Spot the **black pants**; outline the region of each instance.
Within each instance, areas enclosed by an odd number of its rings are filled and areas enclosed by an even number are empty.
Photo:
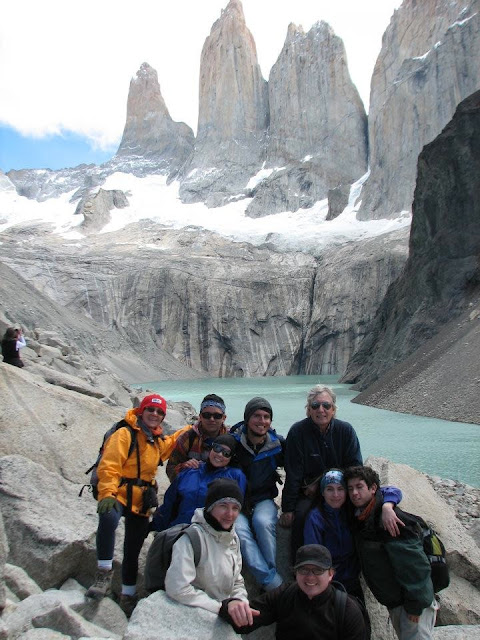
[[[300,497],[296,505],[294,514],[294,519],[292,527],[291,546],[292,562],[294,562],[297,549],[304,545],[304,528],[307,515],[312,506],[312,499],[305,496],[304,497]]]

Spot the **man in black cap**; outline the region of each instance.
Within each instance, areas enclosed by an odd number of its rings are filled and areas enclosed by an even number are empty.
[[[358,603],[354,598],[336,590],[331,584],[334,574],[330,552],[323,545],[304,545],[297,551],[294,568],[296,581],[288,585],[284,584],[275,590],[266,593],[250,602],[251,612],[245,609],[237,613],[236,621],[228,612],[228,600],[223,603],[219,613],[221,617],[231,623],[237,633],[246,634],[261,626],[265,626],[276,622],[276,640],[311,640],[315,639],[328,640],[365,640],[366,632],[364,618]],[[244,621],[242,627],[235,624],[240,616]],[[344,604],[339,603],[345,598]]]
[[[282,584],[283,580],[276,568],[276,543],[277,507],[274,501],[278,494],[277,483],[279,479],[277,468],[283,466],[285,438],[278,435],[271,427],[273,412],[271,405],[264,397],[254,397],[247,403],[244,413],[244,421],[232,427],[231,432],[238,441],[236,452],[237,462],[247,478],[247,490],[244,508],[236,521],[236,529],[241,545],[242,557],[256,580],[265,590],[271,590]]]

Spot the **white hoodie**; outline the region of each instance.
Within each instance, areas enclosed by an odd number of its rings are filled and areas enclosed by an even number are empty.
[[[206,522],[203,513],[203,508],[197,508],[191,520],[199,531],[201,544],[201,553],[199,565],[195,568],[193,548],[188,536],[184,535],[173,545],[172,558],[165,580],[165,588],[167,595],[185,605],[201,607],[218,614],[223,600],[229,598],[235,598],[248,602],[248,597],[241,572],[242,562],[239,539],[233,528],[229,531],[217,531]]]

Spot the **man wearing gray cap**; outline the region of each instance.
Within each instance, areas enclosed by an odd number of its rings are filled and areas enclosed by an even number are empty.
[[[219,613],[222,618],[230,622],[237,633],[242,634],[248,633],[261,626],[265,626],[276,622],[276,640],[335,640],[366,640],[366,631],[364,617],[356,600],[345,594],[346,602],[339,616],[339,597],[335,588],[331,584],[334,574],[331,556],[327,548],[321,545],[312,544],[300,547],[296,554],[294,569],[296,581],[290,584],[284,584],[272,591],[266,593],[250,602],[252,625],[247,622],[248,611],[242,611],[245,621],[241,627],[236,626],[228,612],[228,600],[223,603]]]

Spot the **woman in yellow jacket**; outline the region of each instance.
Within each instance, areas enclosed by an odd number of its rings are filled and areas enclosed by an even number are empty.
[[[123,420],[128,424],[116,430],[107,440],[98,468],[98,506],[99,522],[96,539],[98,568],[94,583],[87,592],[87,597],[102,598],[110,591],[113,572],[112,568],[115,542],[115,533],[121,516],[125,518],[124,554],[122,565],[122,589],[120,605],[127,615],[131,614],[137,602],[136,585],[139,555],[145,538],[148,534],[150,509],[157,506],[155,477],[158,465],[169,458],[178,437],[185,429],[180,430],[172,435],[164,436],[162,424],[166,414],[166,400],[159,395],[154,394],[145,397],[138,408],[129,410]],[[135,444],[132,450],[132,431],[136,433]]]

